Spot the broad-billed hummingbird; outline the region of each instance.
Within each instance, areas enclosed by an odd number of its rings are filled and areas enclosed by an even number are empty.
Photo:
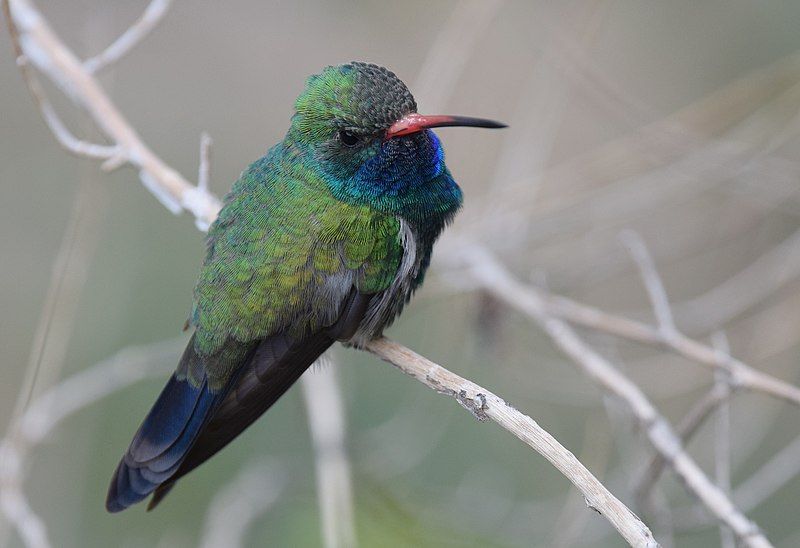
[[[280,398],[311,364],[337,340],[357,348],[383,333],[423,281],[435,240],[460,207],[463,195],[446,167],[440,141],[430,128],[451,126],[506,127],[495,121],[467,117],[417,114],[415,100],[403,82],[390,71],[374,64],[356,62],[328,68],[310,78],[297,100],[290,127],[284,139],[246,169],[225,198],[224,205],[208,233],[207,254],[194,290],[193,306],[186,326],[194,330],[177,368],[140,427],[113,475],[105,506],[116,513],[154,493],[148,508],[155,507],[179,479],[227,445]]]

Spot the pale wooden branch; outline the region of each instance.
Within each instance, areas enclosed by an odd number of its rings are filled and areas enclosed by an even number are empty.
[[[316,478],[323,545],[327,548],[353,548],[357,547],[354,519],[354,507],[350,464],[345,446],[346,420],[335,364],[329,353],[324,355],[300,379],[308,417],[308,422],[315,455]]]
[[[97,55],[86,60],[83,64],[85,70],[91,74],[95,74],[118,61],[130,51],[148,35],[160,22],[170,7],[171,0],[152,0],[138,20],[103,51]]]
[[[5,484],[0,493],[0,506],[7,519],[15,525],[16,529],[26,546],[30,548],[47,548],[51,547],[45,524],[31,508],[24,493],[20,487],[5,480],[0,476],[0,480]],[[0,454],[0,460],[9,459],[8,455]],[[1,452],[5,453],[4,448],[0,447]]]
[[[60,146],[72,154],[85,157],[99,159],[108,159],[118,154],[119,147],[87,142],[78,138],[72,134],[58,115],[30,65],[29,57],[22,50],[17,29],[11,18],[8,1],[4,0],[2,5],[15,53],[17,65],[43,119]]]
[[[772,457],[749,477],[741,482],[733,491],[732,497],[743,510],[748,511],[754,509],[783,487],[800,473],[800,437],[798,437]],[[701,506],[692,506],[688,508],[682,508],[676,511],[675,521],[677,526],[683,530],[706,526],[710,524],[707,514]]]
[[[586,462],[601,480],[609,467],[613,446],[611,437],[606,434],[599,425],[603,419],[600,415],[591,415],[586,421],[584,428],[584,438],[578,458],[582,462]],[[570,493],[564,503],[559,516],[555,521],[554,532],[552,540],[548,545],[552,548],[566,548],[573,545],[578,539],[582,539],[591,515],[583,510],[580,500]],[[659,539],[664,548],[668,547],[663,538]]]
[[[96,79],[76,56],[59,38],[30,0],[2,0],[19,59],[23,59],[21,66],[26,67],[28,59],[40,71],[47,76],[78,106],[85,110],[101,132],[113,143],[112,147],[98,151],[93,148],[91,157],[113,159],[112,164],[128,163],[138,170],[140,179],[145,186],[169,211],[176,214],[184,210],[192,214],[199,228],[206,229],[220,209],[220,201],[208,192],[193,185],[149,149],[109,98]],[[73,152],[84,154],[74,147]]]
[[[666,348],[696,363],[715,369],[722,368],[730,375],[732,385],[772,396],[796,405],[800,405],[800,388],[758,370],[736,358],[729,355],[723,355],[711,346],[690,338],[679,332],[665,333],[656,327],[631,319],[609,313],[564,297],[545,293],[529,285],[526,290],[540,300],[547,313],[579,325],[641,343]]]
[[[636,263],[648,294],[649,299],[655,315],[658,328],[665,338],[670,338],[677,330],[668,297],[663,283],[650,253],[640,235],[632,230],[627,230],[620,233],[620,238]]]
[[[714,437],[715,479],[718,486],[729,497],[731,493],[731,439],[730,399],[726,398],[721,401],[716,410],[716,420]],[[735,548],[736,543],[733,533],[721,523],[719,529],[722,548]],[[715,337],[715,346],[722,354],[730,354],[730,349],[729,343],[723,332],[719,332]],[[719,386],[723,391],[730,390],[727,375],[723,370],[716,370],[714,387]]]
[[[632,546],[658,546],[651,533],[643,522],[605,488],[573,455],[531,418],[515,409],[495,394],[429,360],[398,343],[385,338],[380,338],[366,344],[366,349],[436,391],[452,397],[479,420],[491,419],[543,456],[580,490],[586,500],[587,505],[602,514]]]
[[[709,416],[725,401],[730,398],[734,390],[729,382],[723,384],[715,382],[713,386],[693,406],[676,427],[676,433],[682,444],[686,445]],[[665,456],[656,452],[645,467],[644,471],[634,483],[634,490],[638,503],[643,506],[647,506],[648,496],[652,488],[658,480],[667,464]]]
[[[508,305],[521,311],[533,319],[550,337],[559,349],[581,368],[583,372],[606,392],[622,400],[640,424],[653,447],[665,457],[670,467],[690,492],[697,497],[716,518],[730,527],[739,541],[748,546],[757,547],[772,546],[756,525],[740,512],[727,496],[713,483],[685,451],[669,424],[658,412],[641,390],[604,358],[589,348],[565,322],[550,315],[539,296],[517,280],[487,251],[475,245],[459,248],[459,255],[470,267],[469,273],[482,282],[483,287]]]
[[[203,192],[208,192],[211,176],[211,149],[213,142],[210,136],[206,131],[201,134],[200,147],[197,189]]]

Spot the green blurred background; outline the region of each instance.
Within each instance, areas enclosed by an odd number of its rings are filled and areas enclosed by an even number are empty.
[[[790,56],[800,49],[800,3],[792,1],[559,2],[508,1],[481,8],[480,2],[230,1],[176,1],[160,26],[128,56],[101,76],[102,83],[142,137],[162,158],[192,180],[196,175],[199,136],[204,129],[214,138],[212,189],[223,195],[244,167],[282,137],[304,78],[329,64],[362,59],[391,67],[412,89],[423,113],[435,110],[500,119],[512,125],[506,133],[441,130],[451,170],[466,192],[465,210],[451,229],[489,245],[524,278],[608,309],[650,319],[645,292],[615,236],[623,228],[636,228],[650,245],[677,309],[679,323],[699,337],[724,327],[735,355],[788,381],[798,380],[800,284],[787,259],[771,272],[788,274],[780,286],[724,318],[703,322],[702,297],[798,230],[797,137],[800,64]],[[11,419],[55,268],[62,285],[35,393],[126,348],[180,337],[203,247],[202,237],[188,216],[172,216],[146,191],[130,168],[105,174],[91,161],[63,153],[44,126],[16,69],[6,32],[0,36],[0,186],[2,198],[0,221],[0,418]],[[498,427],[477,422],[456,405],[366,354],[340,349],[335,353],[347,418],[347,444],[354,480],[358,542],[363,546],[617,546],[623,543],[602,517],[582,508],[581,498],[554,468]],[[112,517],[102,509],[109,475],[179,355],[182,340],[175,340],[160,376],[137,383],[75,413],[30,454],[25,490],[56,546],[195,546],[211,499],[247,464],[263,456],[276,464],[288,482],[274,505],[248,530],[247,546],[320,546],[313,454],[299,386],[231,447],[181,483],[156,513],[140,507]],[[523,317],[464,286],[456,273],[440,270],[388,334],[500,395],[548,429],[628,504],[632,477],[646,459],[648,447],[619,404],[604,397]],[[587,339],[642,386],[668,418],[676,421],[713,381],[708,371],[663,353],[587,332]],[[800,433],[799,410],[754,394],[737,396],[732,410],[734,484],[742,481]],[[56,31],[82,57],[97,53],[139,16],[145,2],[38,2]],[[800,480],[794,479],[748,513],[778,546],[800,546],[797,512]],[[451,89],[437,88],[437,79],[419,73],[435,50],[454,42],[464,57]],[[712,525],[675,531],[676,546],[718,545],[718,530]],[[707,424],[689,449],[710,470],[713,430]],[[679,511],[693,502],[667,473],[662,494]],[[91,126],[61,98],[55,102],[77,133],[93,136]],[[725,95],[741,78],[759,92]],[[647,130],[674,113],[683,112],[660,133]],[[723,140],[736,150],[729,156],[710,146]],[[10,546],[22,544],[16,534],[0,526]]]

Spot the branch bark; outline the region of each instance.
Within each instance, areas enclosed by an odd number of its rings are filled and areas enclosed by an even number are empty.
[[[384,337],[367,343],[366,349],[439,393],[452,397],[480,421],[492,420],[543,456],[581,491],[588,506],[603,515],[632,546],[658,546],[651,532],[641,520],[613,495],[579,462],[577,458],[531,418],[515,409],[498,396],[473,382],[463,378],[398,343]]]
[[[155,154],[142,140],[120,111],[116,107],[95,78],[78,58],[59,38],[30,0],[3,0],[4,9],[20,65],[29,87],[34,79],[29,71],[25,70],[29,62],[46,75],[78,106],[85,110],[101,132],[114,144],[109,147],[97,146],[85,151],[79,146],[67,147],[70,152],[89,157],[105,159],[115,165],[126,162],[138,170],[141,182],[168,210],[175,214],[185,210],[193,215],[199,228],[205,230],[221,208],[219,200],[207,191],[192,184]],[[41,95],[30,87],[35,96]],[[48,119],[43,109],[43,116]],[[60,138],[59,143],[66,143]]]
[[[605,359],[587,346],[567,323],[548,314],[539,295],[517,280],[488,252],[477,246],[461,247],[459,255],[471,266],[470,273],[490,292],[507,304],[528,315],[547,333],[559,349],[582,369],[584,373],[606,392],[622,400],[643,429],[653,447],[659,452],[689,491],[698,498],[717,519],[729,526],[740,542],[749,547],[764,547],[772,546],[756,525],[740,512],[725,493],[714,484],[684,450],[680,441],[668,423],[639,388]]]

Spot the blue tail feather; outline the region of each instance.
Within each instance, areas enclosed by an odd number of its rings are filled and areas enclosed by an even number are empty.
[[[190,450],[220,397],[219,393],[212,392],[205,381],[199,386],[194,386],[186,379],[179,379],[173,375],[139,429],[125,455],[119,464],[112,480],[105,507],[111,512],[118,512],[144,499],[173,475]]]

